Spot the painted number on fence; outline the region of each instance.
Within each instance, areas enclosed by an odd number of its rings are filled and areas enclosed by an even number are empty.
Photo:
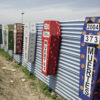
[[[86,29],[87,30],[95,31],[99,31],[99,26],[100,28],[99,24],[92,24],[88,23]]]
[[[84,83],[84,88],[83,93],[89,97],[90,97],[91,92],[91,88],[92,74],[93,68],[94,58],[95,48],[93,47],[88,46],[87,49],[87,53],[86,62],[86,66],[84,80],[85,78]]]
[[[95,35],[85,35],[84,38],[84,42],[88,43],[99,44],[100,37]]]
[[[46,65],[47,53],[47,40],[44,40],[44,47],[43,60],[43,70],[45,73],[46,69]]]

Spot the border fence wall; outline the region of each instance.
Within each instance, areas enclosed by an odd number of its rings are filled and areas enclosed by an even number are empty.
[[[61,44],[60,48],[58,64],[57,69],[57,74],[55,75],[45,76],[45,75],[41,73],[41,60],[42,42],[42,33],[43,23],[37,23],[36,26],[37,33],[36,42],[36,52],[35,61],[34,63],[26,62],[23,61],[23,55],[16,55],[12,53],[14,52],[10,50],[8,51],[4,45],[4,48],[1,44],[1,48],[2,48],[6,51],[18,62],[22,64],[22,65],[27,67],[27,68],[30,72],[35,74],[37,78],[38,78],[45,83],[52,89],[57,93],[63,97],[67,100],[81,100],[81,98],[79,98],[79,88],[80,70],[80,48],[81,36],[83,28],[84,21],[68,21],[66,22],[61,22]]]

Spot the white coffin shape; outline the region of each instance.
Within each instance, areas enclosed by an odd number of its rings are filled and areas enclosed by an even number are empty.
[[[28,23],[24,25],[24,43],[23,56],[23,60],[26,62],[34,62],[35,55],[35,51],[36,39],[36,25],[34,23],[28,24]]]

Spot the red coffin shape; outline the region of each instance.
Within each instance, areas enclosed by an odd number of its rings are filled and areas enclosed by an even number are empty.
[[[51,75],[56,74],[56,70],[58,59],[59,53],[60,43],[61,37],[61,33],[60,22],[56,21],[44,21],[43,27],[42,38],[42,73],[45,75]]]

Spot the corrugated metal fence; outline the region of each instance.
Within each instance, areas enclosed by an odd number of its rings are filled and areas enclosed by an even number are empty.
[[[10,55],[11,55],[13,56],[15,60],[17,60],[20,64],[22,61],[22,65],[26,66],[30,72],[35,73],[36,77],[40,79],[40,80],[44,82],[51,88],[56,92],[67,100],[82,100],[79,97],[79,83],[80,65],[80,41],[83,27],[84,21],[71,21],[67,22],[61,22],[61,43],[59,55],[59,59],[57,69],[57,74],[55,75],[50,76],[46,76],[41,73],[41,55],[42,37],[42,31],[43,23],[39,23],[35,26],[37,26],[37,34],[36,51],[36,57],[35,62],[34,64],[30,63],[23,62],[21,55],[12,55],[12,53],[13,53],[12,51],[8,51]]]

